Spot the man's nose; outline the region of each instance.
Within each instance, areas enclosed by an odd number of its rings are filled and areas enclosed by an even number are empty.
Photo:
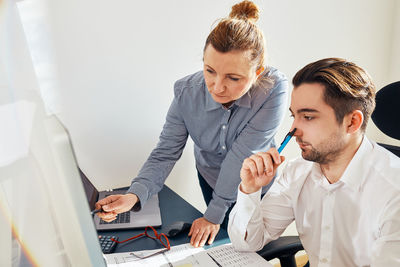
[[[295,128],[296,130],[293,135],[294,136],[300,136],[302,133],[302,131],[297,124],[296,121],[293,121],[290,131],[290,132],[294,130]]]

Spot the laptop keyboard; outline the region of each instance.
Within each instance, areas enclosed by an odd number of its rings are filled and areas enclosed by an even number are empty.
[[[100,222],[100,224],[115,224],[126,223],[130,223],[130,211],[129,211],[127,212],[126,212],[118,214],[116,219],[110,222],[107,222],[101,219]]]

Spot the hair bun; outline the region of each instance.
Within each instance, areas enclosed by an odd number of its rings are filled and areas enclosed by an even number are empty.
[[[253,2],[245,0],[233,6],[231,11],[229,15],[230,18],[233,18],[245,20],[249,20],[253,22],[257,21],[259,17],[259,10],[258,8]]]

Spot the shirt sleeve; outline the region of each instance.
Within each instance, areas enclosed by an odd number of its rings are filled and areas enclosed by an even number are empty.
[[[205,212],[204,217],[210,222],[218,224],[222,223],[226,213],[230,206],[235,202],[237,194],[237,187],[241,181],[239,175],[243,160],[253,154],[263,150],[265,151],[274,145],[274,137],[281,122],[287,106],[288,88],[288,83],[286,79],[281,79],[273,89],[267,100],[249,121],[232,145],[232,146],[221,165],[220,172],[213,193],[212,198]]]
[[[175,164],[181,156],[187,141],[188,136],[188,132],[180,112],[177,97],[177,93],[181,92],[181,88],[176,88],[180,85],[176,82],[175,87],[175,96],[166,116],[166,120],[159,138],[159,141],[156,147],[151,153],[147,160],[139,172],[138,176],[133,179],[130,187],[127,192],[135,194],[138,196],[141,206],[145,204],[148,199],[153,195],[157,193],[161,190],[166,179],[172,170]]]
[[[400,200],[400,196],[396,196],[392,201],[390,201],[383,211],[382,215],[379,221],[380,229],[379,237],[375,241],[372,248],[371,266],[400,266]]]
[[[228,233],[234,247],[240,251],[256,251],[260,250],[269,242],[278,238],[284,231],[287,227],[294,219],[294,214],[292,201],[290,196],[293,195],[290,191],[290,187],[284,173],[272,186],[262,200],[260,200],[261,190],[251,194],[246,194],[238,190],[238,195],[236,203],[230,214],[228,228]]]

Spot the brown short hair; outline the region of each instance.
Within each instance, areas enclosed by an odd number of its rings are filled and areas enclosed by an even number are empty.
[[[309,64],[296,73],[292,82],[295,88],[304,83],[318,83],[324,85],[325,89],[324,96],[324,101],[334,109],[335,115],[338,123],[342,123],[345,115],[357,109],[363,113],[364,119],[361,129],[364,133],[368,120],[375,107],[375,86],[367,72],[360,67],[353,63],[340,58],[327,58]]]
[[[264,65],[265,41],[262,31],[257,26],[255,23],[259,17],[259,9],[252,1],[242,1],[232,7],[229,17],[222,19],[207,37],[204,49],[205,50],[210,43],[217,51],[224,53],[236,50],[241,51],[251,50],[250,60],[258,69]]]

